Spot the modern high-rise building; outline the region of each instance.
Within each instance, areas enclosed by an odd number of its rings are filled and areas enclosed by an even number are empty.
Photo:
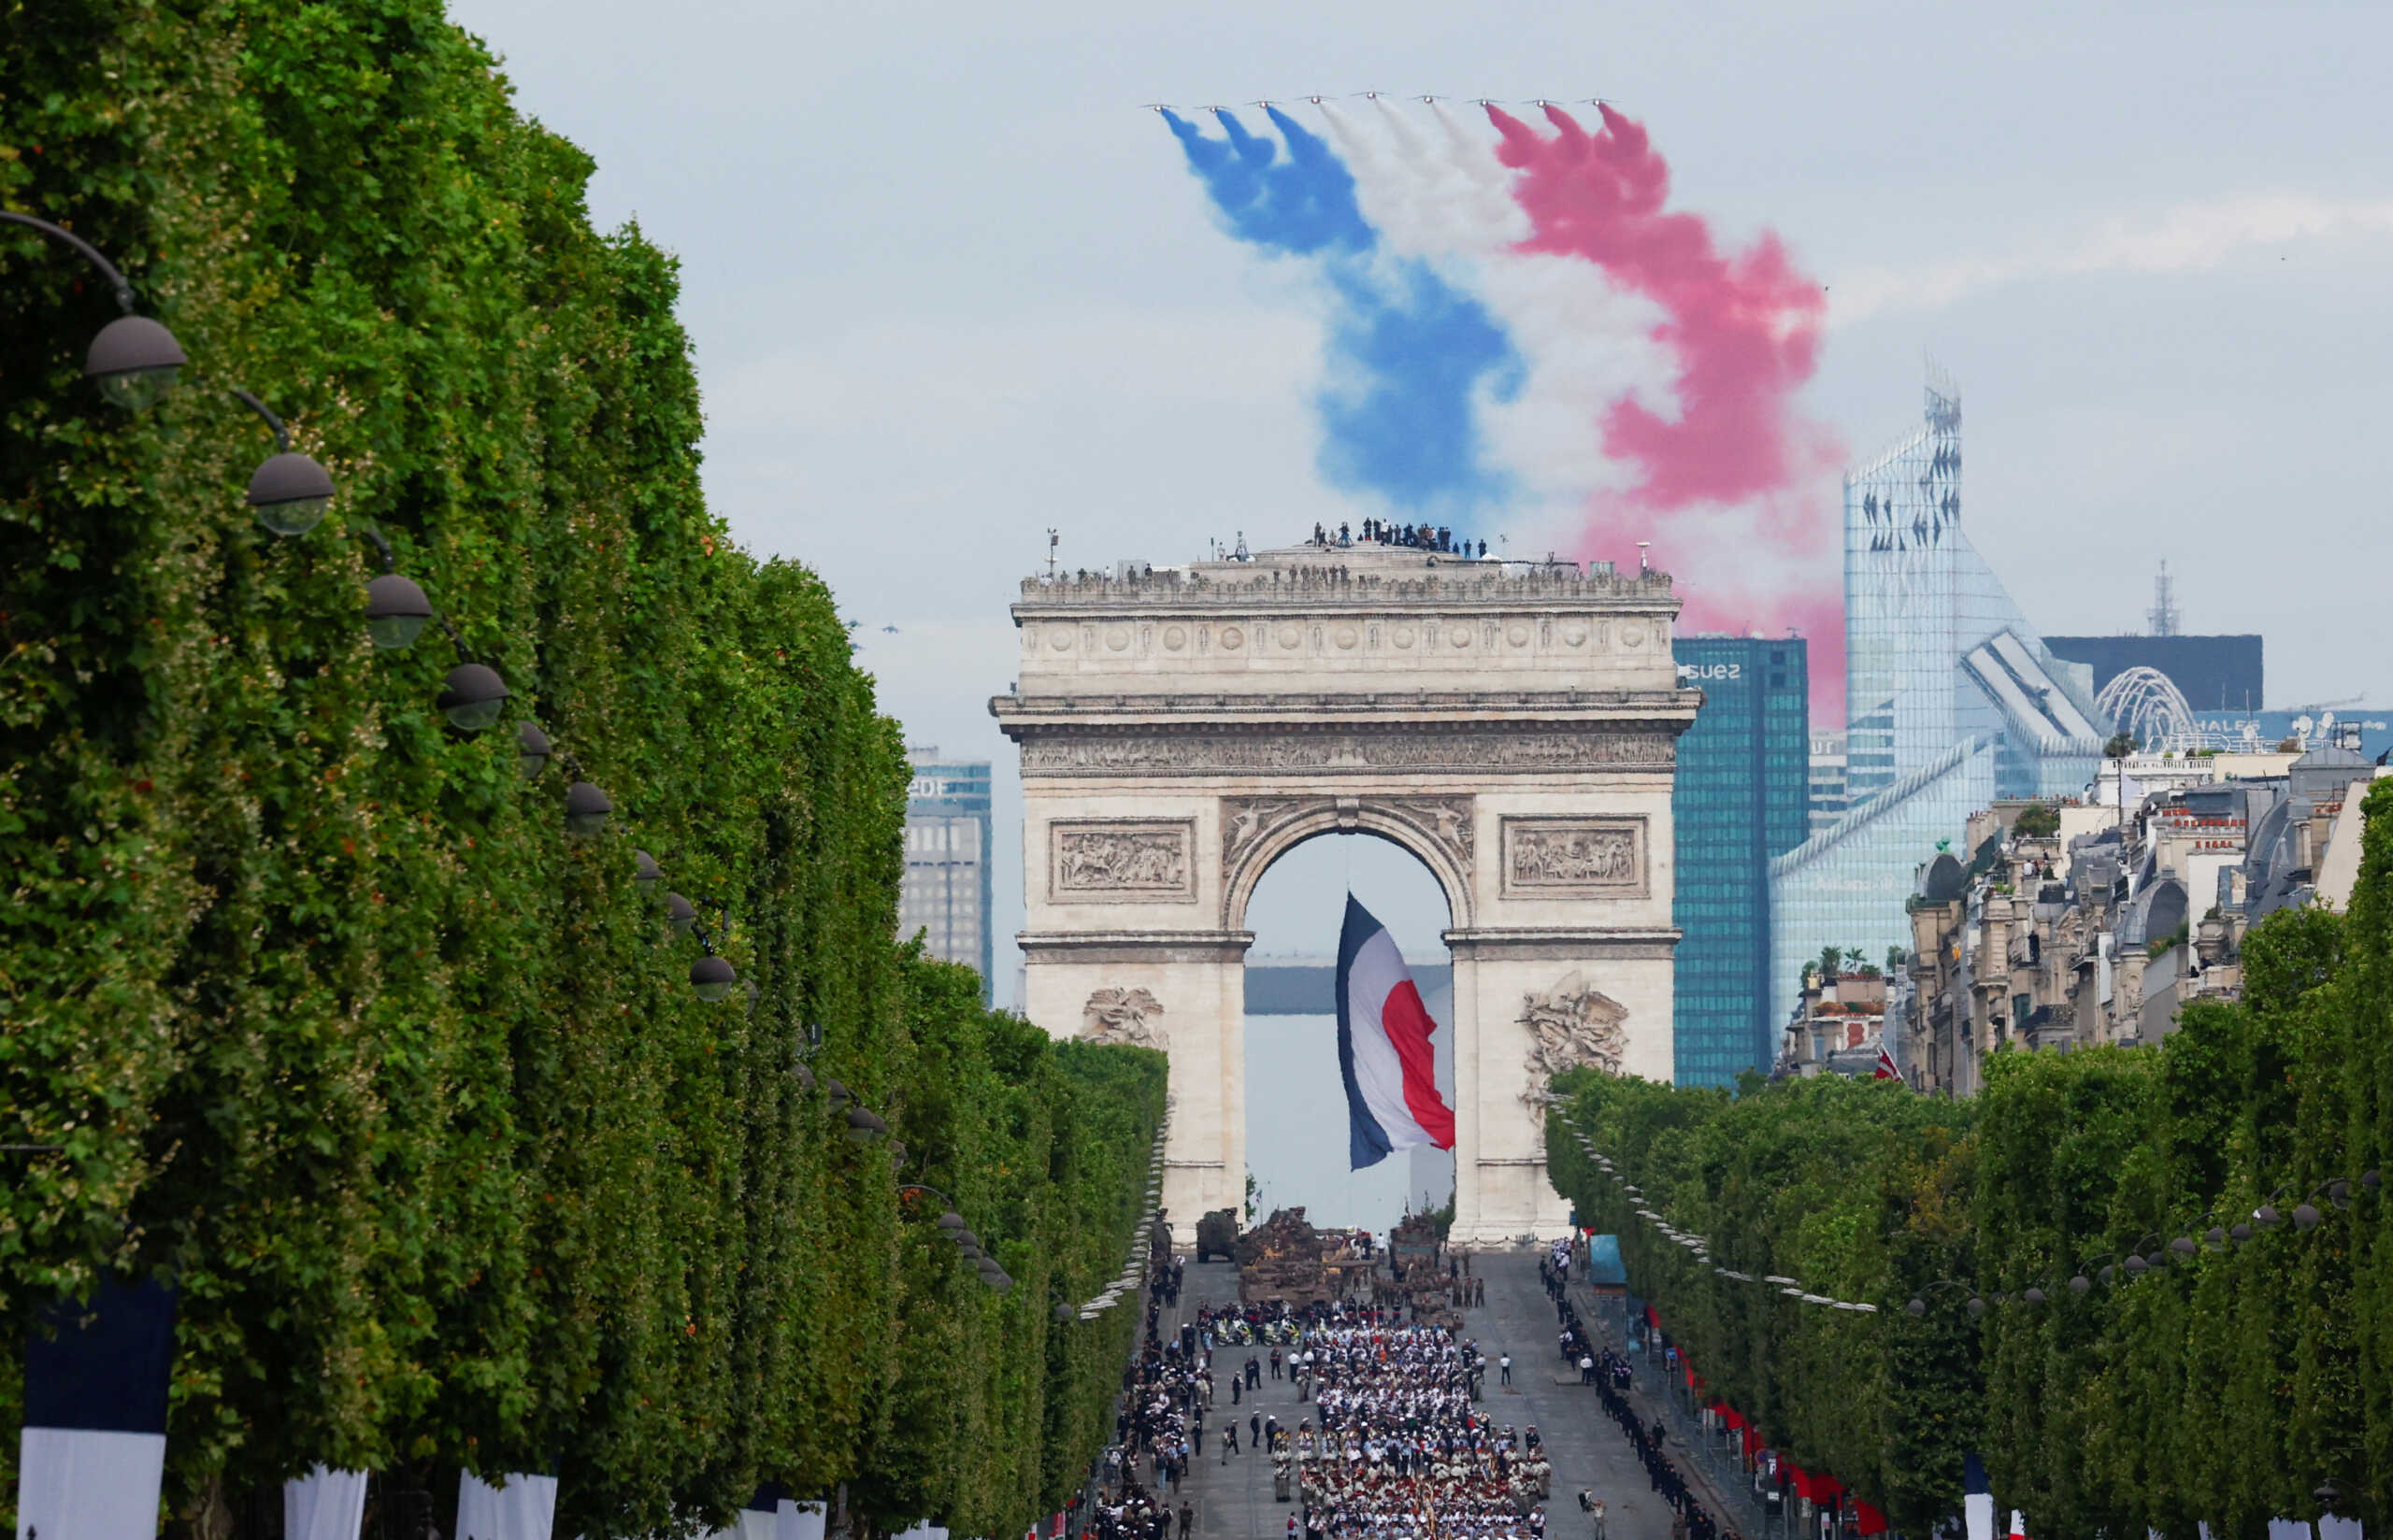
[[[1942,378],[1930,379],[1922,428],[1846,477],[1844,534],[1847,663],[1847,808],[1842,817],[1771,863],[1773,1012],[1784,1015],[1798,998],[1802,964],[1831,944],[1874,957],[1910,941],[1905,907],[1920,863],[1963,838],[1968,817],[1999,796],[2074,797],[2094,780],[2108,728],[2094,706],[2088,672],[2054,658],[1963,533],[1961,409],[1957,390]]]
[[[1812,733],[1810,743],[1809,831],[1815,834],[1834,824],[1847,810],[1849,796],[1847,782],[1847,741],[1841,731]]]
[[[906,863],[900,895],[899,934],[904,938],[923,931],[928,955],[975,967],[982,978],[984,1003],[991,998],[993,947],[992,812],[989,762],[942,762],[935,746],[909,746],[912,772],[904,837]]]
[[[1770,985],[1770,859],[1800,844],[1807,834],[1810,805],[1807,645],[1802,639],[1681,635],[1672,644],[1682,685],[1702,689],[1706,697],[1693,726],[1679,740],[1672,813],[1676,877],[1672,921],[1683,934],[1675,953],[1673,1076],[1678,1084],[1732,1086],[1740,1071],[1770,1069],[1779,1028]]]

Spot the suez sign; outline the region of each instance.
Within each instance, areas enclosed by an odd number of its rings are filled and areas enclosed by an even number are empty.
[[[1695,664],[1682,663],[1677,665],[1677,677],[1683,680],[1733,680],[1741,677],[1741,664],[1734,662]]]

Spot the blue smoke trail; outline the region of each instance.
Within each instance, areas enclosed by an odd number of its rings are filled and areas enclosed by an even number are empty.
[[[1510,478],[1485,463],[1472,406],[1482,388],[1505,400],[1518,388],[1524,365],[1509,339],[1479,302],[1447,284],[1424,261],[1388,258],[1358,207],[1353,177],[1325,142],[1275,107],[1266,109],[1280,141],[1253,135],[1230,111],[1217,113],[1225,137],[1213,139],[1168,109],[1163,115],[1232,235],[1268,252],[1314,260],[1333,303],[1328,336],[1329,379],[1316,404],[1325,428],[1321,468],[1333,484],[1379,495],[1411,520],[1460,525],[1475,511],[1501,501],[1511,490]]]

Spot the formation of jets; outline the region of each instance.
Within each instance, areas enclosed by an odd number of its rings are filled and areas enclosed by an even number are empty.
[[[1524,105],[1543,108],[1564,105],[1555,99],[1535,98],[1517,104],[1508,103],[1505,99],[1481,97],[1469,99],[1472,104],[1483,107],[1499,105]],[[1617,106],[1616,99],[1598,97],[1570,99],[1570,105]],[[1268,109],[1288,105],[1284,100],[1263,98],[1245,103],[1248,107]],[[1394,94],[1375,90],[1350,93],[1351,98],[1376,101]],[[1144,108],[1160,114],[1177,109],[1175,104],[1152,102],[1141,105]],[[1430,94],[1423,94],[1411,98],[1426,106],[1452,99]],[[1230,110],[1226,105],[1207,104],[1192,109],[1218,114]],[[1317,107],[1329,99],[1321,94],[1307,94],[1301,100]]]

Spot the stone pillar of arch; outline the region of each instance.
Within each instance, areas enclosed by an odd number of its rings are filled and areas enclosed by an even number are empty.
[[[1182,1245],[1204,1211],[1243,1205],[1245,1171],[1243,979],[1246,905],[1270,863],[1301,841],[1340,830],[1397,843],[1431,870],[1450,903],[1457,1128],[1455,1238],[1475,1246],[1560,1233],[1568,1211],[1544,1175],[1542,1103],[1549,1076],[1582,1062],[1664,1080],[1671,1074],[1671,789],[1675,745],[1701,697],[1679,688],[1669,640],[1677,603],[1666,576],[1461,560],[1391,549],[1302,547],[1239,561],[1026,583],[1013,612],[1022,638],[1021,681],[991,708],[1023,753],[1026,1012],[1054,1035],[1149,1044],[1168,1051],[1174,1107],[1164,1199]],[[1344,1118],[1341,1088],[1321,1087],[1322,1116]]]

